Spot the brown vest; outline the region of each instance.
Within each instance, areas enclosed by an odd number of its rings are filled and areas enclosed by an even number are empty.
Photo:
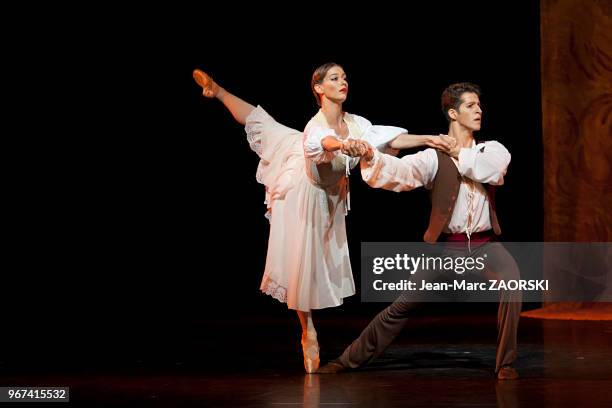
[[[430,243],[435,243],[446,225],[448,224],[454,208],[461,182],[461,176],[456,166],[453,161],[449,156],[436,150],[438,161],[438,168],[431,191],[431,197],[432,205],[429,225],[427,230],[424,235],[424,241]],[[499,225],[495,209],[495,191],[494,186],[486,185],[489,204],[490,216],[491,224],[496,235],[501,234],[501,229]]]

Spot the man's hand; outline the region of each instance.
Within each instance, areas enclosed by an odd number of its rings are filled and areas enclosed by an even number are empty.
[[[370,161],[373,159],[375,150],[370,144],[364,141],[363,143],[364,143],[366,150],[362,155],[362,159],[367,160],[365,161]]]
[[[342,140],[341,152],[349,156],[354,157],[358,155],[360,150],[358,145],[357,144],[357,140],[352,139],[348,139],[343,141]]]

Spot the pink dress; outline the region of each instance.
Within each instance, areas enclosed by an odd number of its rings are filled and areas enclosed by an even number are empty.
[[[344,297],[353,295],[355,290],[348,250],[345,223],[345,216],[348,205],[348,169],[355,167],[359,162],[359,158],[350,158],[338,152],[325,152],[321,146],[321,138],[336,134],[327,124],[321,111],[308,123],[303,133],[279,124],[258,105],[248,116],[245,128],[251,149],[259,155],[260,160],[256,175],[257,181],[265,185],[266,191],[267,216],[270,222],[270,232],[265,270],[260,289],[265,293],[286,304],[291,309],[306,311],[341,305]],[[386,150],[387,143],[406,130],[401,128],[382,126],[374,126],[364,118],[346,113],[344,119],[349,129],[349,137],[364,139],[380,150]]]

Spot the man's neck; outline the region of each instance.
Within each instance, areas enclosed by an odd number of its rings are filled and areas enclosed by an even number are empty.
[[[453,122],[449,127],[448,135],[456,139],[459,146],[462,147],[472,147],[473,142],[474,140],[473,131],[470,130],[460,125],[456,122]]]

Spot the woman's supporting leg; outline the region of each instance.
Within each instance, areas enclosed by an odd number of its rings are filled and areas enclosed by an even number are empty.
[[[302,329],[303,334],[305,334],[309,332],[314,334],[314,336],[316,336],[316,332],[312,318],[312,312],[306,312],[298,310],[297,311],[298,317],[299,317]]]
[[[297,312],[302,328],[302,345],[304,357],[304,365],[307,373],[313,373],[317,371],[320,362],[319,355],[319,348],[317,340],[317,335],[312,318],[312,312],[298,311]]]

